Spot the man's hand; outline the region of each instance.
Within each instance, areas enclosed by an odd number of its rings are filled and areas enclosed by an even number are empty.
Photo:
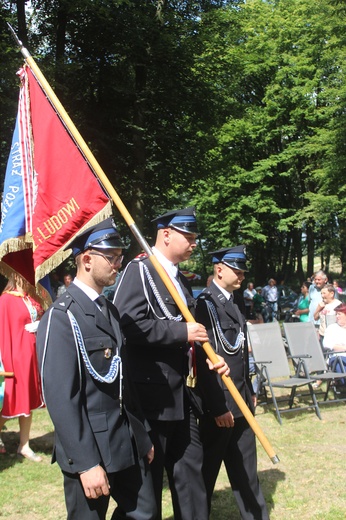
[[[231,412],[229,411],[224,414],[220,416],[216,417],[215,416],[215,421],[218,427],[224,427],[229,428],[234,426],[234,418]]]
[[[208,357],[206,360],[210,370],[213,370],[217,372],[220,376],[224,375],[228,376],[230,372],[229,366],[228,366],[226,362],[222,356],[217,355],[219,362],[215,364],[213,364],[211,360]]]
[[[97,466],[93,468],[80,474],[80,480],[85,494],[88,499],[96,499],[103,495],[109,495],[109,489],[110,487],[106,472],[101,466]]]
[[[150,465],[154,458],[154,447],[153,445],[149,451],[146,456],[147,456],[147,459],[148,461]]]
[[[203,343],[208,341],[208,336],[205,328],[202,324],[194,322],[187,322],[187,327],[188,339],[187,337],[188,342],[195,341]]]

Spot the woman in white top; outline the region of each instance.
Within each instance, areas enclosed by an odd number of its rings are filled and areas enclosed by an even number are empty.
[[[339,353],[338,355],[331,355],[328,362],[332,366],[334,366],[334,361],[338,358],[339,362],[336,363],[334,370],[341,373],[346,371],[346,303],[342,303],[335,308],[336,316],[336,323],[328,326],[325,331],[324,340],[323,345],[325,349]],[[345,385],[345,379],[341,379],[340,383]]]

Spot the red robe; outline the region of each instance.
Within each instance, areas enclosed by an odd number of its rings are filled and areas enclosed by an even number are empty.
[[[31,411],[44,405],[42,395],[36,351],[36,334],[25,330],[24,326],[35,320],[35,316],[31,317],[29,310],[22,296],[13,295],[19,293],[3,293],[0,298],[0,347],[2,360],[5,372],[14,372],[14,378],[6,378],[4,401],[1,413],[2,417],[11,418],[21,416],[29,416]],[[38,315],[36,319],[42,315],[42,309],[31,297],[26,297],[26,301],[35,307]]]

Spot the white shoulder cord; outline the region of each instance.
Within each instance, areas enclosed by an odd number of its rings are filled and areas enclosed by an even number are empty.
[[[236,354],[244,345],[244,341],[245,337],[243,332],[240,330],[236,339],[234,346],[229,343],[224,334],[222,330],[216,310],[214,306],[211,301],[205,299],[209,315],[213,328],[214,337],[218,336],[221,346],[225,353],[232,355]],[[213,327],[215,323],[215,328]]]
[[[161,296],[153,279],[147,266],[143,262],[139,262],[140,275],[142,282],[144,294],[147,300],[149,306],[152,311],[158,319],[167,319],[173,321],[182,321],[182,315],[174,316],[170,313],[163,301]],[[159,317],[155,311],[149,299],[148,291],[147,290],[144,279],[144,274],[147,279],[152,290],[156,300],[161,310],[164,315],[163,317]]]
[[[101,376],[94,368],[90,360],[86,350],[82,334],[79,325],[71,311],[67,310],[75,340],[76,348],[78,348],[80,352],[87,370],[91,376],[91,377],[100,382],[108,384],[112,384],[119,375],[119,390],[120,412],[122,414],[123,391],[122,386],[123,381],[122,366],[122,361],[120,355],[114,355],[108,372],[105,376]]]
[[[77,321],[71,311],[67,310],[68,317],[69,317],[75,340],[76,345],[78,345],[81,354],[86,367],[90,375],[95,379],[100,382],[110,384],[114,382],[118,375],[119,371],[121,376],[121,360],[120,356],[116,355],[113,356],[110,367],[108,372],[105,376],[101,376],[95,369],[92,364],[86,350],[82,334],[79,326]]]
[[[109,384],[113,383],[119,374],[119,399],[122,403],[122,364],[120,356],[114,355],[108,372],[105,376],[101,376],[94,368],[90,360],[86,350],[82,334],[79,326],[71,311],[67,310],[67,314],[69,318],[75,342],[78,366],[79,378],[80,381],[79,390],[81,390],[82,382],[81,363],[79,354],[81,354],[87,370],[91,376],[98,381],[104,383]],[[52,315],[54,308],[52,308],[49,313],[47,328],[42,360],[41,373],[43,399],[44,397],[44,381],[43,372],[46,356]]]

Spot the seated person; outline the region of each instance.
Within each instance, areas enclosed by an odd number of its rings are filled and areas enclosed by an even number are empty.
[[[340,373],[346,372],[346,303],[342,303],[335,308],[336,316],[336,323],[328,326],[325,331],[323,347],[332,352],[341,353],[337,355],[330,354],[328,364],[333,367],[333,370]],[[341,379],[340,383],[344,385],[346,381],[346,379]]]
[[[320,320],[319,330],[319,335],[321,346],[323,346],[323,338],[325,333],[326,327],[326,315],[335,315],[335,311],[336,307],[340,304],[340,300],[335,297],[335,290],[333,284],[326,284],[321,290],[321,296],[322,300],[317,306],[314,316],[314,320]]]

